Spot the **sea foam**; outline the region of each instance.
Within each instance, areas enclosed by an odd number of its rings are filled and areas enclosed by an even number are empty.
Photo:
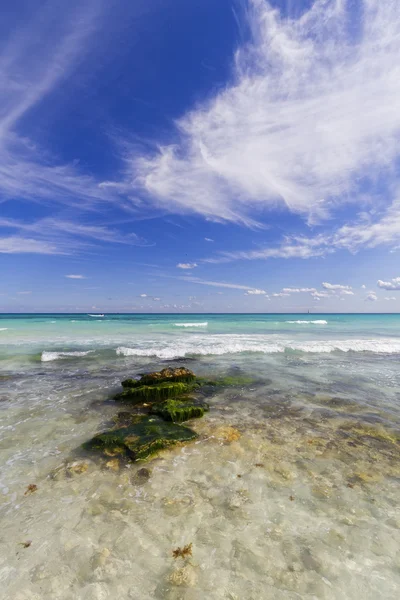
[[[285,321],[286,323],[295,324],[314,324],[325,325],[329,323],[325,320],[294,320],[292,321]]]
[[[400,342],[389,339],[356,339],[297,341],[279,338],[269,338],[261,336],[218,335],[220,336],[194,336],[189,342],[185,340],[162,344],[150,341],[148,347],[142,348],[119,346],[116,350],[117,355],[124,356],[157,357],[161,359],[173,359],[178,357],[235,354],[248,352],[253,353],[271,354],[289,352],[311,353],[354,352],[366,352],[378,354],[393,354],[400,353]]]
[[[41,362],[48,362],[57,360],[62,359],[78,357],[83,357],[94,351],[79,351],[63,352],[59,352],[43,351],[41,355]]]
[[[206,327],[208,326],[208,322],[201,322],[199,323],[175,323],[174,325],[177,327]]]

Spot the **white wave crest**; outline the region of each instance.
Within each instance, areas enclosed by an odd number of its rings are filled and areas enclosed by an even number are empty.
[[[325,320],[295,320],[293,321],[286,321],[286,323],[295,324],[314,324],[325,325],[329,323]]]
[[[208,326],[208,322],[201,322],[199,323],[175,323],[174,325],[177,327],[206,327]]]
[[[0,328],[0,331],[4,331],[8,330],[8,328]]]
[[[259,335],[216,335],[214,336],[195,336],[189,341],[184,340],[180,341],[159,343],[152,342],[146,347],[129,347],[121,346],[116,349],[117,355],[124,356],[155,357],[162,359],[172,359],[180,357],[195,356],[235,354],[245,352],[269,354],[289,352],[317,353],[346,352],[367,352],[379,354],[393,354],[400,353],[400,340],[396,341],[391,339],[363,339],[311,341],[297,341],[279,338],[280,339]]]
[[[41,362],[48,362],[57,360],[61,359],[77,357],[83,357],[94,351],[79,351],[63,352],[59,352],[43,351],[41,357]]]

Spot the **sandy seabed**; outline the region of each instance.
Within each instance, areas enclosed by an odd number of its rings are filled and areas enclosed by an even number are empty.
[[[118,409],[106,400],[127,370],[126,365],[116,370],[73,372],[66,367],[55,378],[56,366],[42,373],[39,390],[32,390],[32,377],[16,378],[14,391],[2,395],[1,489],[0,596],[17,600],[128,599],[202,600],[206,598],[234,600],[289,599],[394,600],[400,593],[400,521],[399,498],[400,454],[397,421],[392,415],[356,402],[350,394],[329,394],[310,384],[298,385],[296,394],[268,379],[255,385],[218,390],[209,398],[211,409],[205,418],[188,423],[199,433],[199,441],[160,454],[147,463],[131,464],[100,460],[79,450],[80,444],[105,426]],[[174,559],[173,551],[191,544],[191,554]],[[211,366],[199,363],[193,369],[209,373]],[[28,484],[35,484],[38,490],[25,494]]]

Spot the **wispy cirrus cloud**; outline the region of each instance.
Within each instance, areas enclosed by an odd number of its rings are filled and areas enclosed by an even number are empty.
[[[81,274],[69,274],[64,276],[67,278],[77,280],[81,280],[86,279],[86,276],[85,276]]]
[[[196,277],[182,276],[177,279],[189,282],[202,285],[214,287],[227,288],[232,289],[245,290],[248,295],[253,295],[266,294],[265,290],[260,290],[256,288],[246,285],[215,281],[204,280],[200,278]]]
[[[21,20],[3,47],[0,56],[0,201],[12,198],[23,198],[35,201],[62,202],[71,206],[82,207],[83,203],[87,205],[106,199],[106,193],[98,184],[92,176],[82,171],[74,164],[59,164],[35,141],[27,137],[25,128],[27,115],[55,90],[58,85],[68,77],[82,60],[95,31],[99,28],[104,5],[103,1],[86,0],[79,2],[73,0],[63,8],[59,3],[42,3],[34,13]]]
[[[149,244],[135,233],[124,234],[115,229],[101,225],[91,225],[60,218],[51,217],[29,222],[20,221],[8,218],[0,218],[0,229],[17,231],[17,235],[0,237],[0,252],[11,253],[69,254],[98,242],[145,246]]]
[[[54,254],[63,254],[65,253],[57,244],[25,237],[15,236],[6,236],[4,237],[0,237],[0,253],[9,254],[18,254],[27,253],[51,255]]]
[[[252,39],[236,51],[232,82],[206,102],[185,114],[176,124],[178,142],[161,144],[158,151],[131,158],[131,176],[134,188],[147,195],[154,204],[175,212],[198,213],[210,219],[232,221],[255,225],[258,211],[281,206],[301,215],[310,223],[322,221],[344,203],[370,204],[364,193],[366,179],[374,187],[377,178],[384,174],[388,193],[398,182],[398,173],[391,167],[400,154],[398,141],[400,129],[398,58],[400,54],[400,17],[397,0],[361,0],[357,35],[348,25],[353,19],[354,4],[345,0],[316,0],[311,8],[298,19],[286,19],[265,0],[249,0],[247,11]],[[362,230],[350,227],[339,232],[338,244],[354,248],[386,238],[392,228],[394,237],[399,238],[399,227],[384,221],[377,226],[373,218]],[[289,257],[301,254],[302,258],[325,255],[329,247],[308,247],[299,243],[252,254],[252,258]]]

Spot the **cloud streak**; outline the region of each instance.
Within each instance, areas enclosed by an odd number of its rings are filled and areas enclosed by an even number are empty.
[[[300,19],[285,19],[264,0],[248,0],[251,42],[236,51],[233,82],[208,101],[184,115],[176,124],[178,143],[161,144],[158,151],[144,156],[133,156],[130,164],[133,186],[160,207],[178,212],[197,213],[214,220],[223,220],[255,225],[257,211],[280,206],[303,216],[311,224],[329,217],[341,203],[368,203],[361,189],[367,178],[372,185],[384,173],[388,188],[397,183],[397,176],[391,166],[399,154],[400,113],[397,108],[400,91],[398,60],[400,53],[400,19],[397,1],[361,0],[359,36],[349,34],[348,24],[353,16],[351,3],[346,1],[318,0]],[[379,239],[379,233],[366,231],[374,225],[369,223],[364,233],[343,230],[340,235],[352,244],[368,243],[369,235]],[[291,247],[286,246],[286,257],[290,257]]]

